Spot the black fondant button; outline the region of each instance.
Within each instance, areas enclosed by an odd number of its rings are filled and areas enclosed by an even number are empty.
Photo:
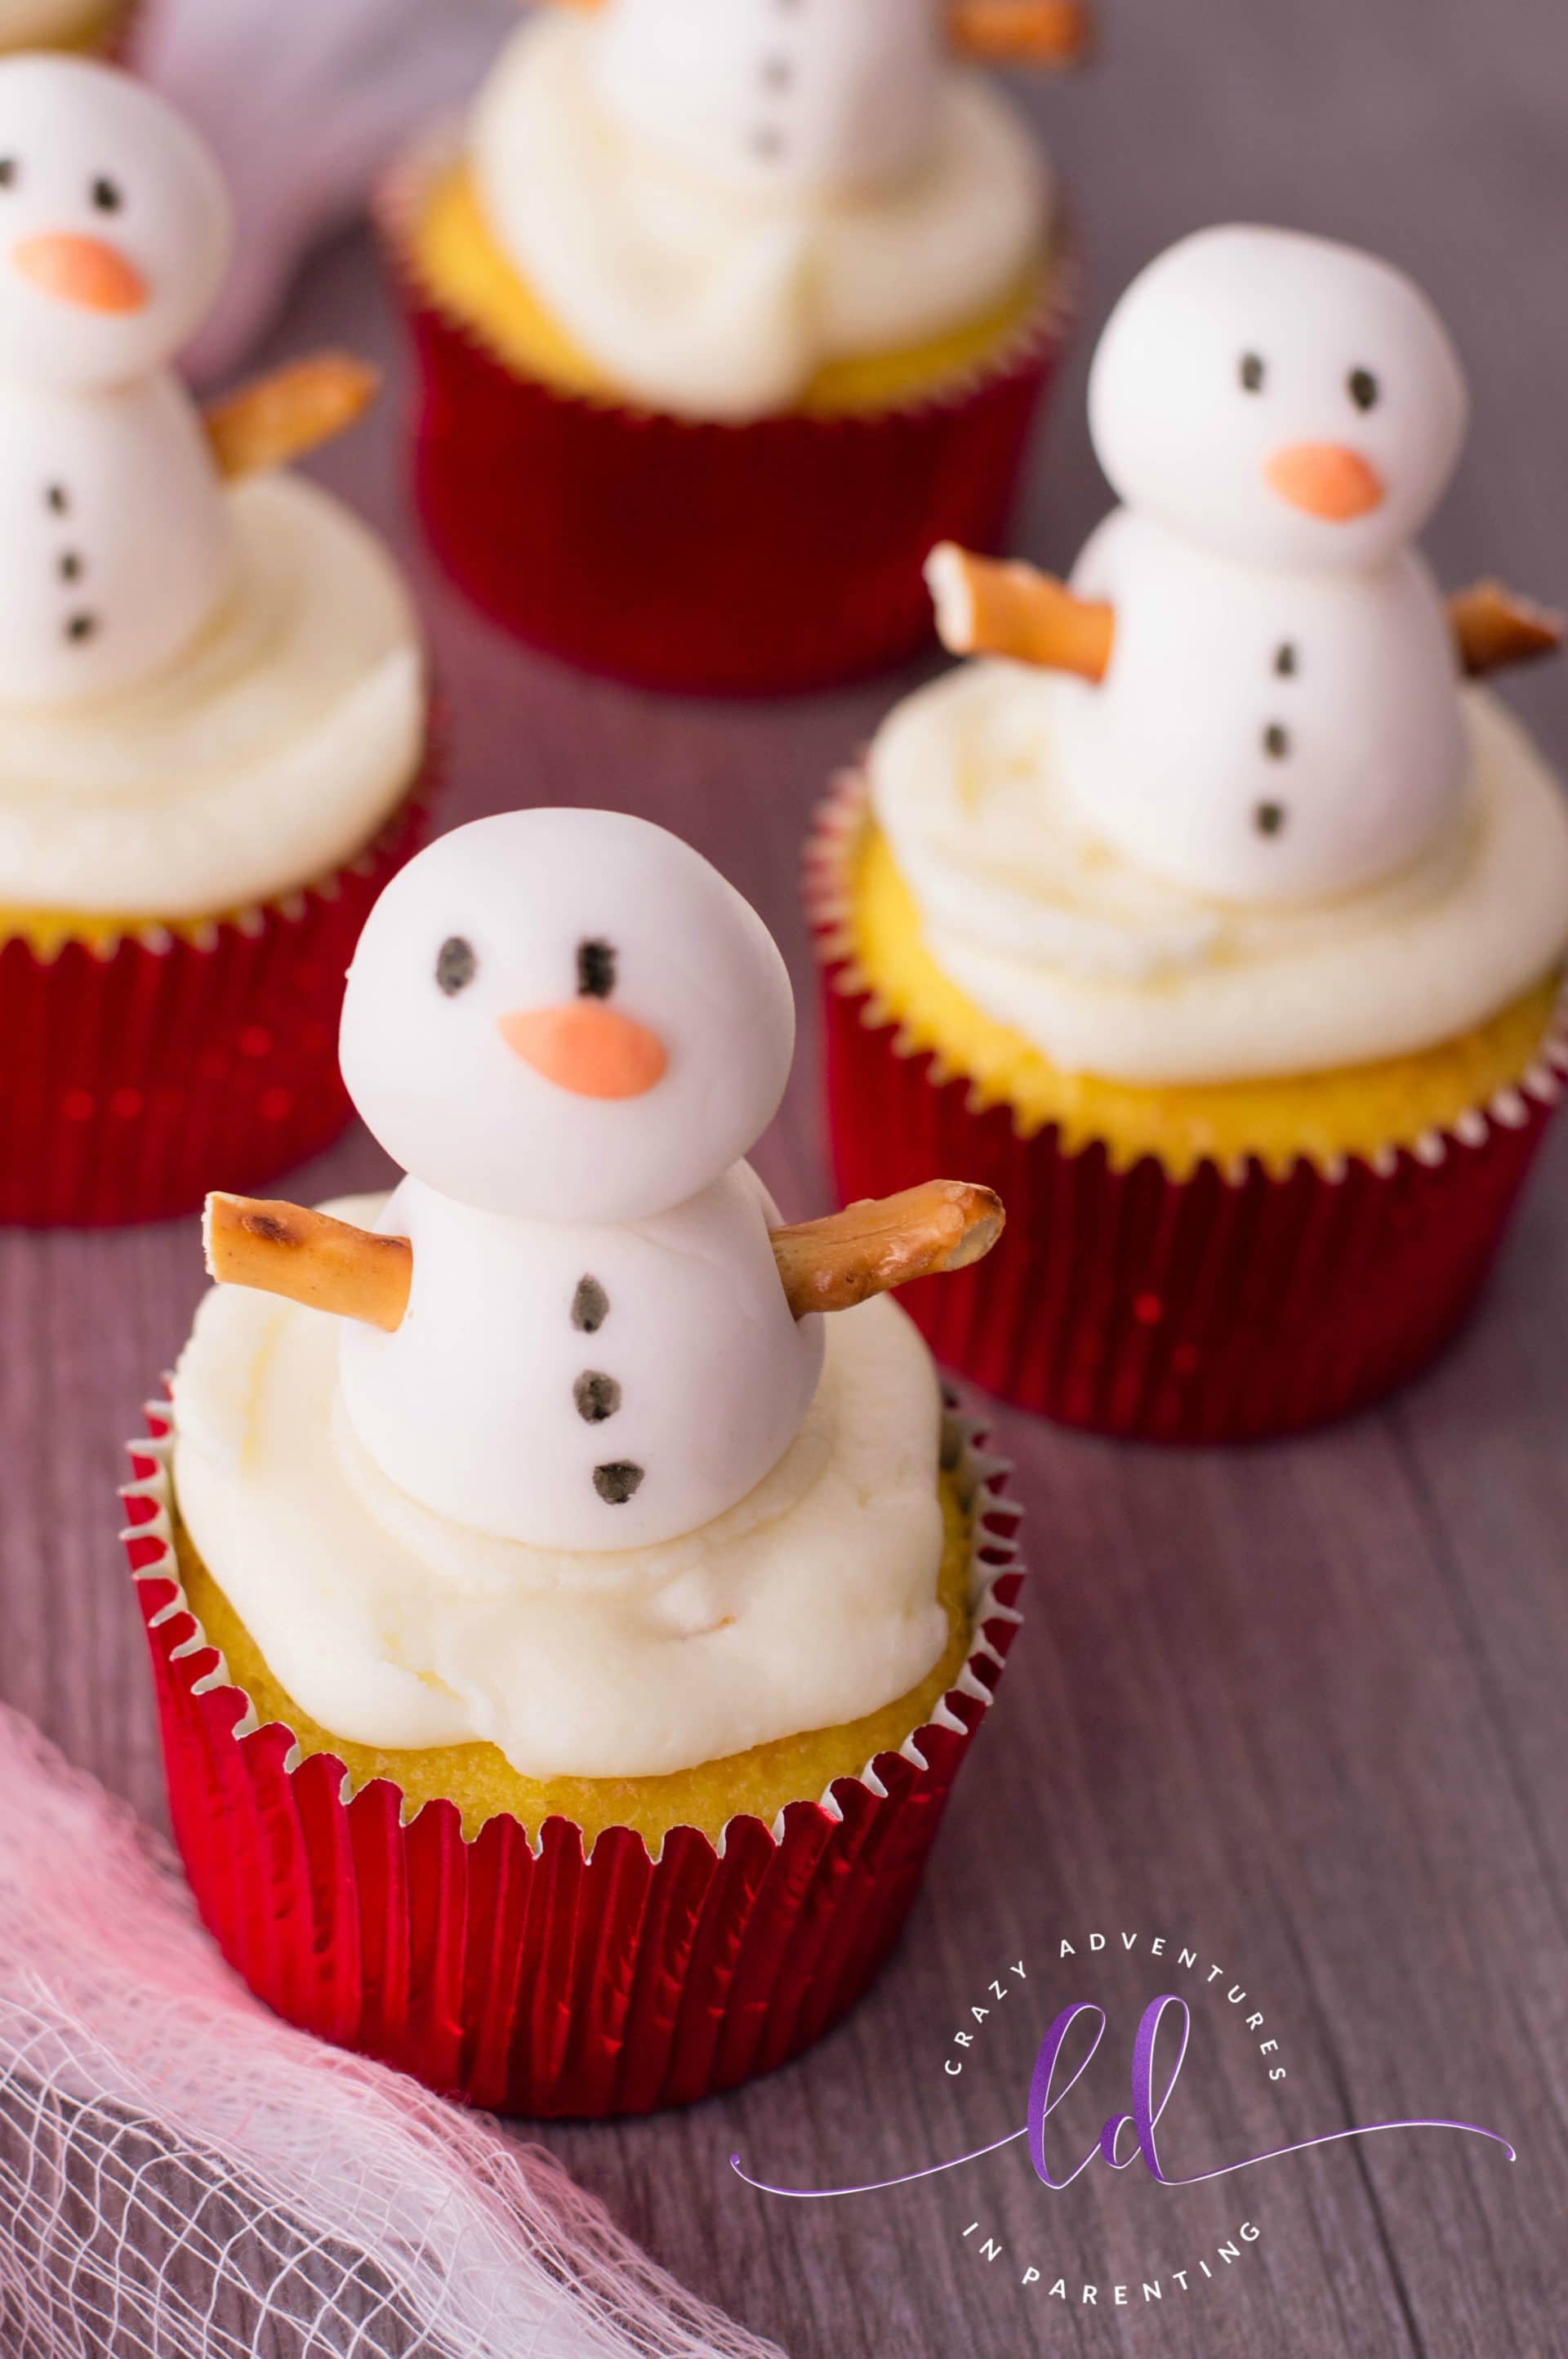
[[[602,1325],[610,1311],[609,1299],[601,1285],[590,1275],[585,1275],[579,1282],[574,1297],[571,1313],[572,1325],[581,1332],[593,1333]]]
[[[589,1424],[601,1422],[617,1413],[622,1404],[622,1387],[615,1378],[600,1371],[584,1371],[576,1380],[573,1389],[578,1414]]]

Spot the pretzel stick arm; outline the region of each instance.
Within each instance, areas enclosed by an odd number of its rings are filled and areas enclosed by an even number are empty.
[[[949,0],[947,21],[950,45],[962,54],[982,61],[1061,68],[1081,64],[1092,50],[1094,26],[1087,0]]]
[[[1080,63],[1093,48],[1093,21],[1087,0],[946,0],[949,44],[960,53],[984,61],[1061,67]],[[564,0],[582,14],[603,8],[604,0]]]
[[[1498,669],[1535,660],[1558,651],[1563,640],[1563,618],[1516,594],[1497,580],[1485,580],[1450,596],[1447,609],[1464,671],[1468,677],[1481,677]]]
[[[377,371],[350,354],[325,353],[284,366],[209,405],[204,413],[205,431],[221,475],[232,479],[287,463],[346,429],[359,419],[373,397],[380,381]]]
[[[291,1204],[215,1193],[206,1199],[204,1245],[207,1270],[215,1280],[275,1293],[311,1308],[395,1332],[406,1312],[412,1280],[413,1251],[408,1239],[372,1233],[323,1213]]]
[[[865,1201],[827,1218],[774,1231],[771,1240],[788,1302],[795,1316],[843,1310],[920,1277],[961,1269],[986,1255],[1001,1233],[1005,1215],[1000,1200],[990,1190],[965,1183],[935,1180],[883,1200]]]
[[[1109,664],[1115,633],[1115,610],[1108,603],[1080,599],[1054,577],[1022,563],[989,561],[946,541],[930,551],[925,573],[933,600],[938,636],[952,654],[1007,657],[1039,667],[1069,672],[1095,683],[1102,679]]]
[[[989,1251],[1003,1225],[1002,1206],[991,1190],[964,1183],[935,1181],[880,1201],[867,1201],[824,1219],[775,1230],[771,1240],[783,1285],[795,1316],[844,1309],[919,1277],[962,1268]],[[408,1239],[373,1233],[295,1204],[214,1193],[208,1197],[203,1234],[207,1266],[214,1280],[275,1293],[303,1305],[395,1332],[405,1316],[412,1280],[413,1250]]]

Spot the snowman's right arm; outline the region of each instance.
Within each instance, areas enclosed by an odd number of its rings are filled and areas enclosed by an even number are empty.
[[[311,1308],[395,1332],[405,1315],[412,1282],[413,1249],[409,1239],[370,1232],[321,1212],[289,1203],[213,1193],[206,1201],[203,1233],[206,1266],[214,1280],[278,1294]]]
[[[1005,657],[1041,668],[1067,672],[1095,683],[1103,679],[1109,663],[1115,631],[1115,612],[1109,603],[1079,598],[1057,579],[1020,562],[999,562],[980,558],[948,541],[934,548],[925,567],[941,642],[954,654]]]

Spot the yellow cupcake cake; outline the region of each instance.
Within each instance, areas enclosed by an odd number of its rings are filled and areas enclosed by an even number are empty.
[[[438,138],[392,179],[384,212],[397,273],[416,329],[426,393],[416,465],[426,522],[453,572],[502,621],[584,663],[665,685],[748,691],[805,684],[884,660],[928,634],[918,561],[935,531],[993,539],[1071,295],[1060,202],[1038,141],[975,62],[1000,50],[1064,63],[1083,39],[1077,0],[979,11],[937,0],[867,0],[851,11],[782,11],[763,0],[604,0],[601,7],[536,9],[498,60],[459,143]],[[810,623],[788,593],[811,580]],[[572,584],[547,555],[572,549]]]
[[[207,1238],[216,1277],[175,1377],[167,1567],[200,1636],[161,1668],[219,1650],[198,1691],[238,1690],[245,1712],[223,1757],[238,1776],[256,1727],[281,1724],[301,1791],[319,1764],[348,1813],[388,1791],[415,1846],[424,1810],[445,1814],[469,1847],[569,1843],[595,1875],[625,1855],[676,1880],[759,1843],[777,1905],[800,1871],[795,1849],[872,1811],[905,1906],[941,1792],[995,1670],[997,1537],[987,1469],[945,1409],[928,1353],[887,1287],[975,1260],[1000,1231],[1000,1208],[986,1191],[935,1182],[896,1202],[787,1229],[741,1154],[772,1116],[789,1069],[794,1015],[784,963],[754,913],[693,852],[648,823],[602,812],[528,811],[473,823],[418,855],[382,897],[351,971],[341,1044],[345,1075],[365,1120],[411,1171],[390,1198],[321,1211],[215,1197]],[[895,1921],[847,1860],[845,1906],[846,1969],[863,1981]],[[687,1965],[655,1928],[639,1973],[683,1975]],[[221,1907],[200,1856],[191,1869],[208,1911]],[[438,1895],[413,1895],[415,1939]]]
[[[171,365],[220,283],[231,245],[228,200],[215,158],[157,93],[114,67],[59,55],[0,60],[0,152],[15,158],[0,272],[0,493],[8,555],[0,589],[0,1220],[82,1223],[171,1216],[196,1209],[214,1167],[253,1185],[321,1147],[348,1116],[331,1051],[342,971],[369,899],[415,839],[427,750],[427,699],[421,635],[395,565],[373,535],[322,490],[286,473],[285,462],[354,420],[373,391],[373,374],[345,356],[321,355],[199,410]]]

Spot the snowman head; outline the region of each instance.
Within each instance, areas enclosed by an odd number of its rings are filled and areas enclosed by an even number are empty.
[[[395,877],[371,912],[350,970],[340,1044],[344,1081],[366,1125],[408,1173],[443,1193],[481,1210],[541,1221],[631,1222],[674,1207],[715,1180],[754,1143],[776,1110],[791,1068],[795,1020],[784,960],[759,917],[715,869],[678,838],[640,818],[598,810],[528,810],[477,821],[436,842]]]
[[[1409,278],[1372,255],[1315,237],[1269,228],[1235,226],[1206,229],[1173,245],[1137,277],[1114,309],[1093,359],[1088,395],[1091,434],[1099,462],[1120,499],[1188,540],[1239,561],[1269,567],[1358,570],[1385,563],[1418,534],[1447,485],[1463,440],[1468,401],[1457,356],[1436,312]]]
[[[168,362],[209,307],[227,265],[231,229],[227,195],[216,162],[194,133],[161,98],[125,73],[83,60],[34,54],[0,62],[0,374],[61,390],[94,389],[122,383]]]

